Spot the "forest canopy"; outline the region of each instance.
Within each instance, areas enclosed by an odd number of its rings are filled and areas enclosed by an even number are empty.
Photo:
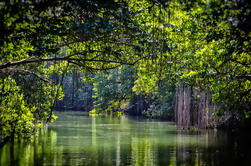
[[[195,0],[191,1],[183,0],[147,0],[139,1],[135,0],[93,1],[84,0],[62,1],[52,1],[43,0],[39,1],[30,1],[18,2],[8,1],[0,2],[0,84],[0,135],[6,137],[14,135],[29,137],[41,127],[43,122],[53,121],[55,118],[52,111],[56,101],[62,99],[64,95],[61,88],[63,79],[67,72],[76,69],[83,73],[95,71],[106,71],[110,69],[123,68],[123,66],[134,66],[135,75],[134,82],[130,87],[136,93],[147,94],[157,92],[160,84],[171,85],[177,87],[180,82],[188,86],[199,88],[205,91],[211,91],[214,102],[221,103],[221,107],[218,111],[219,115],[229,112],[242,117],[250,117],[250,93],[251,62],[250,49],[250,2],[238,0],[229,1],[213,0]]]

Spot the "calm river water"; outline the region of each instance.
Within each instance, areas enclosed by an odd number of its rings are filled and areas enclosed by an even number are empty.
[[[84,165],[99,166],[115,166],[124,165],[143,166],[161,165],[165,166],[186,165],[224,165],[222,166],[234,165],[239,166],[251,164],[251,159],[250,151],[242,147],[247,147],[246,142],[226,133],[218,132],[213,130],[191,131],[179,131],[173,123],[154,120],[145,120],[125,117],[115,118],[88,117],[85,113],[77,112],[57,112],[58,118],[56,122],[45,127],[39,137],[35,138],[34,142],[29,143],[22,140],[17,140],[7,143],[0,151],[0,166],[19,165],[25,166],[32,165],[40,166],[45,165],[55,165],[59,166],[64,165],[69,166],[73,165],[80,166]]]

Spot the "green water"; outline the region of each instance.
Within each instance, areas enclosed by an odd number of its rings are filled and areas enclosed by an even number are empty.
[[[231,165],[247,165],[251,158],[250,154],[242,150],[239,145],[241,141],[237,141],[227,134],[221,132],[217,132],[213,130],[196,131],[178,131],[173,123],[160,121],[136,119],[126,117],[116,118],[103,118],[97,117],[95,118],[89,117],[85,114],[80,112],[65,112],[61,113],[56,113],[59,117],[56,122],[45,127],[39,137],[35,138],[34,142],[29,143],[22,140],[17,140],[7,143],[0,151],[0,166],[17,165],[57,165],[59,166],[64,165],[68,166],[73,165],[94,165],[104,166],[109,165],[113,166],[124,165],[161,165],[165,166],[172,165]]]

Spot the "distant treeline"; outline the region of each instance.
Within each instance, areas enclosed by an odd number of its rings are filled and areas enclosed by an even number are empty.
[[[168,85],[163,81],[159,82],[158,87],[155,91],[147,94],[142,92],[137,94],[134,89],[135,85],[135,81],[138,77],[135,71],[134,67],[127,66],[123,66],[118,68],[103,72],[89,73],[81,74],[78,70],[73,70],[66,75],[63,82],[62,86],[62,90],[64,94],[63,100],[56,102],[54,109],[61,111],[71,111],[69,110],[78,111],[95,111],[96,114],[112,114],[118,112],[120,112],[124,114],[142,116],[149,118],[156,118],[170,120],[174,121],[174,102],[175,86]],[[56,82],[57,75],[53,75]]]

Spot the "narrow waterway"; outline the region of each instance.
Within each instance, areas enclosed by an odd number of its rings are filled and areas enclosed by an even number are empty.
[[[19,165],[25,166],[32,165],[40,166],[49,165],[65,166],[77,165],[81,166],[88,165],[94,166],[98,165],[103,166],[136,165],[140,166],[143,165],[147,166],[158,165],[168,166],[169,165],[221,165],[225,166],[232,165],[248,165],[250,162],[250,151],[243,150],[241,145],[242,140],[235,139],[226,133],[211,130],[189,131],[179,131],[173,123],[155,120],[138,119],[126,117],[115,118],[91,117],[84,113],[78,112],[56,112],[58,118],[56,122],[45,127],[39,136],[34,139],[34,142],[29,143],[22,140],[17,140],[7,143],[0,151],[0,166]]]

